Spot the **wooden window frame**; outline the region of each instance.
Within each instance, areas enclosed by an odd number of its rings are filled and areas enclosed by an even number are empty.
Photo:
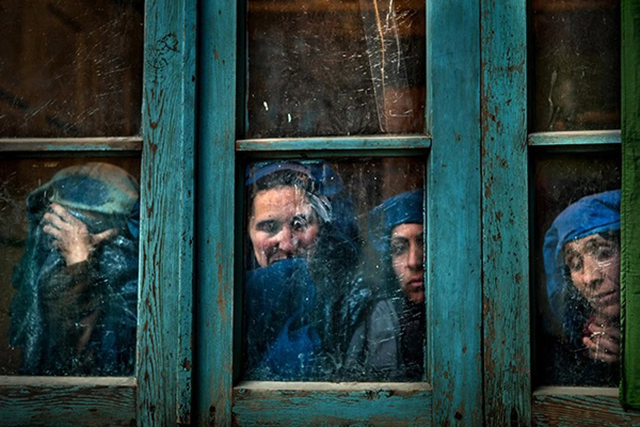
[[[528,73],[527,68],[529,2],[525,0],[514,2],[482,2],[482,150],[483,214],[482,218],[483,240],[483,332],[484,355],[483,359],[484,381],[485,422],[489,425],[561,424],[566,425],[627,425],[640,422],[639,414],[625,411],[620,404],[617,388],[571,387],[533,387],[533,366],[531,358],[532,304],[531,291],[533,284],[529,261],[531,256],[529,214],[532,210],[529,189],[529,157],[531,152],[539,147],[551,147],[568,150],[584,147],[615,148],[621,145],[621,130],[528,133],[527,111],[530,107],[527,98]],[[623,40],[628,29],[623,29]]]
[[[193,246],[195,114],[195,87],[196,1],[155,0],[145,2],[145,20],[142,137],[124,138],[25,138],[0,140],[0,152],[37,152],[99,155],[125,151],[141,151],[141,223],[137,361],[135,376],[123,378],[89,377],[0,377],[0,419],[3,425],[120,425],[170,425],[190,422],[191,403]]]
[[[238,13],[236,1],[211,0],[202,2],[200,11],[198,164],[195,325],[196,331],[196,382],[194,392],[194,414],[197,425],[216,425],[291,422],[296,423],[405,423],[428,424],[463,423],[474,426],[482,423],[481,326],[480,177],[480,26],[479,3],[456,0],[442,4],[427,3],[427,122],[430,132],[416,136],[397,136],[236,140],[238,109],[243,109],[239,60]],[[300,154],[333,156],[403,154],[423,155],[427,150],[427,289],[428,383],[309,383],[239,382],[239,352],[234,339],[234,323],[239,321],[240,306],[235,288],[240,286],[238,258],[238,218],[241,214],[238,165],[248,156],[295,156]]]

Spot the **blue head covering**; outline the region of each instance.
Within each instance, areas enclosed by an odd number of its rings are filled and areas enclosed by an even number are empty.
[[[398,225],[410,223],[423,224],[424,220],[423,189],[418,189],[413,191],[401,194],[388,199],[380,205],[374,208],[369,215],[368,224],[368,229],[369,237],[375,249],[381,254],[388,252],[391,232]]]
[[[570,241],[598,233],[619,230],[620,226],[620,204],[621,194],[620,190],[613,190],[584,197],[571,205],[558,215],[545,235],[543,252],[547,291],[552,312],[557,319],[566,326],[566,303],[562,297],[569,282],[566,278],[563,250],[566,243]]]

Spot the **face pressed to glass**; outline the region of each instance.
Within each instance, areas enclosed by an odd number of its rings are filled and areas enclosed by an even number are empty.
[[[319,227],[317,219],[304,191],[298,188],[289,186],[283,186],[258,192],[253,200],[252,213],[249,222],[249,233],[257,262],[261,267],[265,267],[278,260],[296,257],[307,257],[313,248],[318,234]]]
[[[422,224],[407,223],[398,225],[392,230],[391,243],[392,263],[395,274],[407,299],[413,303],[418,304],[424,302],[424,262],[423,255],[424,251],[423,234],[423,228]]]
[[[616,319],[620,312],[620,252],[617,244],[599,234],[594,234],[567,243],[564,248],[565,263],[569,270],[572,283],[586,299],[595,312],[609,320]]]

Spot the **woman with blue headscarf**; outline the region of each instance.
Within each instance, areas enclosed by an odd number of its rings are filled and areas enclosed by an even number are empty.
[[[368,294],[358,294],[354,267],[359,259],[360,245],[351,198],[344,194],[341,179],[325,161],[274,161],[254,164],[247,169],[248,211],[247,229],[249,252],[245,291],[245,356],[246,378],[257,380],[335,380],[340,378],[348,337],[363,305],[359,302]]]
[[[376,381],[421,381],[424,371],[425,313],[424,264],[424,242],[423,233],[424,223],[423,190],[419,189],[390,198],[371,211],[368,221],[370,240],[376,256],[375,267],[369,269],[374,275],[369,279],[373,284],[376,300],[370,307],[369,313],[352,337],[348,359],[349,368],[363,380]]]
[[[610,364],[618,361],[620,345],[620,190],[615,190],[583,197],[560,213],[546,233],[543,250],[548,300],[554,322],[560,325],[566,345],[583,353],[591,360],[600,363]]]
[[[88,163],[60,170],[49,182],[30,193],[27,202],[29,229],[25,251],[19,265],[14,269],[13,282],[16,292],[12,300],[10,338],[11,345],[22,349],[21,375],[72,375],[111,376],[132,375],[134,367],[137,289],[138,184],[132,176],[117,166],[104,163]]]

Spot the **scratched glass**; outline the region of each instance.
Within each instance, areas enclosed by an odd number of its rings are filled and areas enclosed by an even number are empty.
[[[536,199],[535,216],[535,255],[537,297],[535,357],[538,385],[579,386],[604,386],[617,387],[619,378],[620,332],[620,199],[621,171],[619,151],[605,151],[594,153],[574,153],[550,155],[540,154],[535,156],[534,178]]]
[[[3,0],[0,4],[0,25],[2,32],[0,39],[0,137],[42,137],[131,136],[139,133],[141,109],[143,20],[143,0],[103,1],[60,0],[45,2],[37,0]]]
[[[248,41],[246,116],[244,137],[253,138],[425,133],[425,0],[295,0],[286,2],[274,0],[250,0],[248,6],[246,37]]]
[[[620,0],[593,0],[587,1],[565,0],[532,0],[533,42],[533,131],[559,131],[620,129]]]
[[[425,309],[424,264],[424,159],[400,158],[367,158],[355,160],[272,161],[251,163],[246,168],[245,265],[243,324],[243,350],[244,378],[248,380],[283,381],[424,381]]]
[[[140,172],[140,157],[76,158],[29,158],[12,154],[0,160],[0,316],[0,375],[111,376],[133,375],[135,363],[136,317],[138,262],[138,179]]]

